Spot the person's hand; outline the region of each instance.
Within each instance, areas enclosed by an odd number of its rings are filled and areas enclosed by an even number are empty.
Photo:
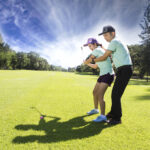
[[[85,66],[86,65],[89,63],[86,61],[83,62]]]
[[[89,59],[85,61],[85,63],[86,65],[92,62],[92,58],[89,58]]]
[[[92,58],[90,57],[88,60],[89,64],[90,63],[92,62]]]
[[[101,48],[105,50],[104,46],[102,44]]]

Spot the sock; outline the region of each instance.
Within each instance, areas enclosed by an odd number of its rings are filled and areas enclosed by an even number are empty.
[[[98,111],[100,110],[95,108],[96,111]]]
[[[102,119],[103,118],[106,118],[106,116],[101,114]]]

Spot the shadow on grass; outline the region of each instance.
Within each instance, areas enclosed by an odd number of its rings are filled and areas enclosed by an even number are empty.
[[[150,92],[150,88],[146,90],[148,91],[149,92]]]
[[[135,100],[142,100],[140,101],[145,100],[150,100],[150,94],[146,94],[148,93],[138,96],[135,96]],[[149,88],[147,89],[145,90],[149,92],[150,92],[150,88]]]
[[[139,100],[150,100],[150,95],[146,95],[142,96],[136,96],[136,99]]]
[[[81,139],[93,136],[99,134],[104,128],[113,127],[108,125],[105,123],[101,123],[87,122],[83,119],[88,116],[87,115],[83,116],[76,117],[65,122],[59,122],[60,118],[53,117],[53,119],[47,122],[43,119],[42,118],[39,122],[39,124],[35,125],[30,124],[18,125],[14,129],[26,131],[28,130],[43,131],[45,132],[45,135],[37,135],[19,136],[15,137],[12,142],[16,144],[27,143],[38,141],[38,143],[47,143],[58,142],[76,139]]]
[[[75,74],[82,75],[92,75],[99,76],[97,75],[96,75],[91,72],[75,72]]]
[[[150,82],[140,80],[136,79],[137,80],[133,79],[135,80],[131,79],[129,83],[129,85],[150,85]]]

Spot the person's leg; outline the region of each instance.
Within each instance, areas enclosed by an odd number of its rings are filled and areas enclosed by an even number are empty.
[[[93,95],[94,105],[95,109],[98,109],[98,97],[99,87],[99,83],[97,82],[95,86],[93,91]]]
[[[129,68],[123,68],[119,70],[118,71],[116,75],[117,75],[116,78],[113,88],[112,93],[112,105],[111,110],[112,118],[118,121],[120,121],[120,120],[122,116],[121,100],[121,98],[128,83],[130,78],[131,78],[132,74],[132,70],[129,66]]]
[[[98,106],[98,95],[97,97],[98,89],[98,82],[97,82],[94,88],[93,93],[94,107],[95,108],[90,111],[86,113],[90,115],[99,113]]]
[[[109,85],[106,83],[101,82],[100,84],[99,82],[99,86],[98,90],[99,88],[98,92],[99,90],[98,95],[98,99],[100,103],[101,115],[105,115],[105,106],[104,95]]]
[[[99,102],[100,102],[100,105],[101,115],[97,117],[97,118],[92,121],[96,122],[102,122],[107,120],[106,116],[105,115],[105,106],[104,95],[108,87],[108,84],[106,83],[101,82],[97,85],[99,85],[98,88],[97,94]]]

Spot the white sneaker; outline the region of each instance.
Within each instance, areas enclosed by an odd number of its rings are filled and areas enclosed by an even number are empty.
[[[108,119],[107,118],[106,116],[100,116],[102,115],[99,116],[95,119],[92,121],[97,122],[104,122]]]
[[[99,110],[97,109],[93,109],[89,112],[87,112],[88,115],[97,114],[99,113]]]

